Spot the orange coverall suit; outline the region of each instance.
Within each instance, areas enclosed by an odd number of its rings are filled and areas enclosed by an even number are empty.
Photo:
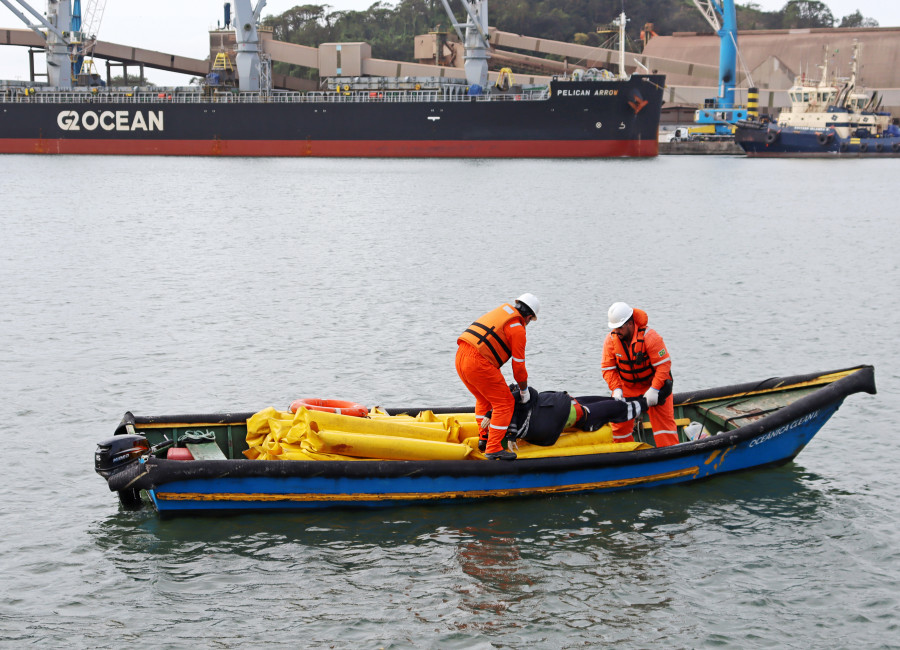
[[[661,336],[654,330],[647,328],[648,316],[643,310],[633,309],[634,329],[631,341],[624,345],[615,332],[610,332],[604,342],[601,368],[603,376],[611,391],[621,389],[625,398],[642,396],[651,386],[658,390],[671,375],[671,360]],[[670,395],[664,402],[648,409],[656,446],[660,447],[678,444],[678,438],[674,415],[673,399]],[[633,419],[622,423],[611,423],[614,442],[632,442]]]
[[[515,400],[500,369],[511,357],[514,379],[521,384],[528,381],[524,355],[526,345],[525,320],[514,307],[508,304],[503,305],[481,316],[466,329],[457,341],[459,345],[455,363],[458,375],[467,388],[476,397],[475,412],[477,421],[480,426],[487,411],[492,410],[485,453],[494,453],[502,450],[502,441],[514,413]]]

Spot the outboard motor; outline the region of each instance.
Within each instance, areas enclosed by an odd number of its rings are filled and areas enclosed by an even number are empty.
[[[99,443],[95,452],[95,471],[106,479],[131,464],[138,461],[142,457],[150,452],[150,445],[144,436],[136,435],[121,435],[110,438]]]
[[[126,468],[138,462],[140,458],[152,451],[148,441],[142,436],[134,434],[118,435],[98,443],[95,453],[95,471],[107,480],[112,476],[122,471]],[[117,491],[120,502],[126,510],[136,510],[142,508],[142,502],[139,490],[130,488]]]

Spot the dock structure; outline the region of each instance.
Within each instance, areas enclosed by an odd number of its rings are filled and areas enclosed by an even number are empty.
[[[738,70],[738,90],[740,102],[746,103],[748,85],[759,87],[759,108],[763,114],[776,115],[783,108],[790,106],[788,91],[798,77],[804,75],[817,78],[824,51],[831,52],[833,57],[830,69],[839,76],[849,77],[851,69],[850,58],[856,42],[861,46],[865,63],[861,84],[882,94],[885,110],[900,114],[900,66],[895,65],[900,58],[900,27],[878,28],[817,28],[781,30],[757,30],[739,31],[740,54]],[[664,71],[653,64],[654,60],[683,60],[699,65],[712,65],[719,57],[719,37],[713,34],[679,32],[669,36],[658,36],[649,40],[640,58],[651,70]],[[703,98],[715,96],[715,87],[707,83],[704,77],[693,70],[688,74],[672,69],[666,69],[667,85],[665,100],[667,105],[702,105]]]
[[[816,65],[825,49],[835,52],[833,71],[849,73],[849,57],[855,42],[861,44],[866,63],[862,81],[865,86],[881,91],[885,110],[900,111],[900,27],[879,28],[765,30],[739,31],[740,52],[735,103],[746,104],[748,85],[758,87],[760,113],[773,115],[790,105],[788,90],[800,74],[817,74]],[[318,70],[319,77],[339,76],[430,77],[466,80],[464,44],[448,34],[431,33],[415,36],[415,62],[393,61],[375,58],[368,43],[325,43],[312,47],[275,40],[271,29],[258,28],[258,51],[265,59]],[[714,34],[680,32],[667,36],[655,36],[647,41],[642,53],[627,53],[625,64],[627,73],[666,74],[665,111],[685,107],[692,110],[716,94],[720,38]],[[534,74],[516,74],[516,79],[531,84],[547,83],[555,75],[567,75],[577,68],[613,69],[619,52],[614,49],[588,46],[515,34],[488,27],[487,34],[493,64],[527,66]],[[90,45],[93,57],[107,61],[107,84],[113,67],[127,67],[150,68],[199,77],[212,73],[214,60],[224,53],[236,62],[241,45],[233,28],[209,32],[209,58],[199,59],[98,40]],[[29,47],[31,81],[36,83],[33,54],[48,46],[34,30],[0,28],[0,45]],[[269,84],[275,89],[299,91],[316,89],[319,84],[313,80],[270,72]],[[488,82],[496,82],[501,72],[488,72]]]

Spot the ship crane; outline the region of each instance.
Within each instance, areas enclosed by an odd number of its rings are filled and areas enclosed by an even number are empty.
[[[467,14],[467,21],[463,24],[458,22],[447,0],[441,0],[460,41],[464,43],[465,53],[465,61],[464,66],[467,82],[471,86],[478,86],[483,88],[487,85],[488,75],[488,64],[490,45],[488,34],[488,0],[460,0]],[[464,25],[466,29],[464,37],[460,28]]]
[[[238,73],[240,90],[244,92],[257,92],[261,90],[270,91],[269,61],[263,59],[260,53],[259,38],[257,28],[261,12],[266,4],[266,0],[257,0],[255,8],[250,0],[234,0],[235,24],[235,34],[237,46],[236,65]]]
[[[716,98],[707,101],[705,107],[695,112],[695,122],[699,124],[714,124],[716,135],[729,137],[732,133],[732,125],[740,120],[747,120],[748,109],[735,107],[735,101],[737,50],[737,29],[736,10],[734,0],[692,0],[720,39],[718,93]]]
[[[73,88],[72,66],[81,55],[80,50],[82,40],[80,29],[80,15],[77,22],[78,30],[73,25],[72,0],[48,0],[46,18],[24,0],[0,0],[10,10],[46,42],[46,53],[48,85],[60,88]],[[32,15],[38,22],[33,22],[24,14],[22,10]],[[20,5],[18,9],[13,3]]]

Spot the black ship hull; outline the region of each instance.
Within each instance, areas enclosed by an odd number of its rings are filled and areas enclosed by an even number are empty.
[[[241,156],[476,157],[644,157],[658,154],[658,129],[664,79],[661,75],[636,75],[625,81],[553,81],[548,96],[537,100],[529,96],[509,94],[485,97],[444,99],[412,94],[397,98],[368,92],[349,96],[331,92],[285,101],[277,97],[244,101],[240,95],[216,97],[159,93],[148,100],[109,92],[56,101],[41,94],[0,98],[0,153]]]

